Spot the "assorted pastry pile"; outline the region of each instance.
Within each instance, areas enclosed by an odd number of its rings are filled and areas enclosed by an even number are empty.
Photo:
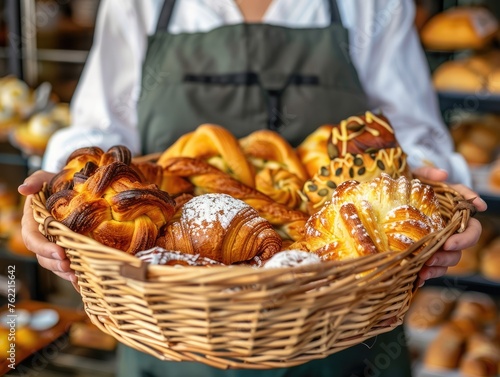
[[[70,155],[65,166],[48,184],[47,208],[53,217],[74,231],[95,239],[104,244],[155,263],[194,265],[229,265],[240,264],[262,266],[273,260],[272,265],[300,264],[328,260],[342,260],[385,251],[401,251],[428,234],[443,228],[445,224],[440,212],[438,199],[431,187],[410,176],[405,155],[395,137],[393,128],[385,117],[368,112],[364,115],[351,117],[336,125],[322,126],[295,149],[276,132],[261,130],[239,139],[219,125],[205,124],[184,136],[154,159],[133,159],[127,147],[117,146],[105,151],[96,147],[82,148]],[[277,258],[281,253],[289,254],[287,258]]]

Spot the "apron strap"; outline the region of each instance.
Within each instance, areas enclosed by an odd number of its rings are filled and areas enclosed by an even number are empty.
[[[328,0],[330,6],[331,24],[337,23],[341,25],[342,25],[342,21],[340,13],[338,7],[337,1],[335,0]]]
[[[161,11],[158,19],[156,31],[167,31],[169,26],[175,4],[175,0],[165,0]]]
[[[157,27],[156,31],[168,31],[169,24],[170,22],[175,4],[175,0],[165,0],[157,22]],[[337,23],[342,25],[342,21],[337,2],[336,0],[328,0],[330,8],[331,23]]]

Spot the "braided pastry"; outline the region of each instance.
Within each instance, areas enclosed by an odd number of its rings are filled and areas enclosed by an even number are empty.
[[[329,165],[330,161],[327,151],[328,140],[331,135],[333,127],[332,125],[323,125],[307,136],[301,144],[297,146],[296,151],[300,160],[307,172],[308,178],[314,177],[321,167]]]
[[[387,119],[381,115],[377,116],[368,112],[363,116],[352,116],[332,128],[331,135],[326,144],[326,149],[322,152],[327,154],[330,160],[328,164],[320,167],[312,178],[304,184],[303,191],[309,202],[309,211],[313,212],[320,208],[331,196],[336,187],[341,183],[347,180],[354,179],[358,181],[368,181],[378,176],[383,172],[388,174],[395,178],[402,176],[412,177],[406,162],[406,155],[396,140],[394,131]],[[303,152],[303,159],[309,159],[308,154]]]
[[[210,124],[202,124],[195,131],[188,133],[179,138],[176,142],[161,154],[157,162],[162,167],[164,162],[173,157],[186,157],[197,158],[205,160],[222,171],[227,173],[236,179],[251,187],[255,187],[254,174],[253,168],[242,151],[238,141],[230,132],[221,126]]]
[[[176,250],[188,254],[198,254],[202,257],[211,259],[227,265],[251,260],[257,257],[262,260],[268,259],[281,249],[282,242],[280,237],[273,228],[271,224],[259,215],[257,211],[244,202],[225,194],[204,194],[193,198],[182,207],[182,212],[179,220],[168,225],[164,235],[158,239],[157,245],[168,250]]]
[[[256,170],[255,181],[255,188],[259,191],[267,195],[277,202],[286,205],[290,208],[299,208],[302,203],[302,196],[299,194],[307,178],[306,172],[295,151],[287,141],[276,132],[268,130],[258,130],[239,140],[241,146],[245,154]]]
[[[144,250],[153,247],[158,236],[159,229],[165,225],[174,214],[175,208],[175,202],[167,193],[160,190],[154,185],[147,185],[140,182],[140,178],[131,167],[121,162],[113,162],[96,169],[91,176],[87,177],[82,173],[77,173],[73,189],[67,189],[58,191],[47,199],[46,206],[52,216],[75,232],[91,237],[105,245],[133,254],[140,250]]]
[[[121,162],[128,165],[131,163],[131,152],[126,146],[112,146],[106,153],[100,147],[85,147],[77,149],[68,157],[64,168],[50,180],[48,187],[49,193],[54,193],[61,190],[71,189],[73,186],[74,174],[85,168],[87,169],[87,176],[93,168],[94,171],[98,166],[103,166],[115,162]]]
[[[158,188],[169,193],[170,195],[174,196],[182,194],[193,193],[194,187],[188,180],[165,172],[163,168],[154,162],[147,161],[147,162],[132,163],[131,166],[141,177],[141,181],[151,183],[157,185]]]
[[[242,200],[257,210],[259,214],[271,223],[279,232],[282,238],[296,240],[303,235],[304,226],[306,221],[309,216],[304,212],[297,210],[293,210],[275,201],[268,196],[251,187],[247,186],[211,165],[203,160],[184,157],[178,158],[172,158],[163,162],[163,167],[165,171],[171,174],[187,178],[195,187],[195,194],[198,195],[208,193],[224,193],[238,199]]]
[[[350,259],[365,255],[388,251],[404,251],[412,244],[428,234],[443,228],[445,224],[439,209],[439,203],[431,186],[424,184],[417,179],[409,180],[405,177],[394,179],[383,172],[379,177],[367,182],[347,181],[339,185],[328,202],[306,222],[304,238],[289,246],[289,248],[315,252],[325,260],[337,260]]]

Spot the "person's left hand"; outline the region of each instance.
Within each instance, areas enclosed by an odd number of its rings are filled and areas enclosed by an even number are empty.
[[[419,278],[418,285],[421,286],[429,279],[439,277],[444,275],[449,267],[454,266],[459,262],[463,249],[469,248],[477,243],[482,231],[481,223],[477,219],[470,217],[466,228],[463,232],[452,235],[444,244],[441,249],[434,253],[432,257],[431,256],[419,273]],[[471,203],[476,207],[477,211],[482,212],[487,209],[487,204],[481,199],[479,195],[470,188],[461,184],[449,185],[462,195],[466,199],[476,198]],[[447,180],[448,175],[446,171],[430,167],[424,167],[414,170],[415,175],[431,180],[443,182]]]

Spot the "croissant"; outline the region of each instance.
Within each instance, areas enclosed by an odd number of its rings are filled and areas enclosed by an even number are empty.
[[[432,232],[442,229],[445,225],[440,210],[440,205],[432,187],[416,179],[409,180],[405,177],[394,179],[383,172],[379,177],[367,182],[347,181],[339,185],[328,202],[318,211],[311,216],[305,226],[305,236],[288,248],[315,252],[325,260],[342,260],[387,251],[404,251],[412,244]]]
[[[54,193],[58,191],[72,188],[74,183],[73,181],[75,173],[79,172],[87,166],[87,172],[89,172],[92,165],[95,168],[109,164],[112,162],[118,161],[128,165],[131,163],[131,152],[126,146],[113,146],[105,152],[100,147],[84,147],[76,150],[67,158],[66,163],[63,169],[50,180],[48,187],[49,193]]]
[[[208,193],[224,193],[241,200],[255,208],[260,215],[271,223],[279,232],[282,238],[296,240],[303,235],[304,227],[306,221],[309,216],[305,212],[291,209],[286,206],[275,201],[268,196],[251,187],[247,186],[211,165],[203,160],[184,157],[172,158],[163,162],[163,167],[165,171],[171,174],[187,178],[195,187],[195,194],[198,195]]]
[[[133,254],[140,250],[144,250],[153,247],[158,236],[160,230],[170,219],[174,215],[175,207],[175,201],[165,192],[160,190],[154,185],[147,185],[140,182],[140,178],[131,167],[121,162],[113,162],[96,169],[92,176],[86,177],[81,173],[77,173],[73,189],[60,190],[48,197],[46,205],[52,216],[75,232],[91,237],[105,245]]]
[[[207,161],[212,165],[229,174],[236,179],[251,187],[255,186],[253,166],[248,162],[241,148],[238,141],[233,134],[221,126],[210,124],[202,124],[195,131],[188,133],[179,138],[176,142],[161,154],[157,161],[158,165],[163,166],[165,161],[173,157],[184,157],[199,158]]]
[[[397,141],[392,127],[384,116],[368,112],[363,116],[352,116],[333,127],[330,137],[327,141],[326,148],[323,153],[327,154],[330,160],[328,164],[320,167],[312,178],[305,183],[303,191],[309,201],[309,212],[313,212],[320,208],[331,196],[333,192],[339,184],[347,180],[368,181],[378,176],[382,173],[386,173],[395,178],[402,176],[412,178],[407,163],[407,157]],[[307,153],[301,155],[305,159],[309,158]]]
[[[255,188],[259,191],[267,195],[277,202],[286,205],[290,208],[299,208],[303,201],[300,193],[307,178],[307,174],[295,151],[289,143],[280,135],[274,131],[266,130],[258,130],[239,140],[241,146],[247,158],[254,167],[256,172],[255,179]]]
[[[165,249],[180,251],[187,254],[198,254],[202,257],[217,261],[227,265],[240,262],[249,261],[257,257],[262,260],[268,259],[281,249],[281,238],[276,232],[268,221],[259,216],[258,212],[244,202],[225,194],[204,194],[193,198],[182,207],[182,211],[179,221],[171,223],[166,229],[165,234],[158,239],[157,245]]]

